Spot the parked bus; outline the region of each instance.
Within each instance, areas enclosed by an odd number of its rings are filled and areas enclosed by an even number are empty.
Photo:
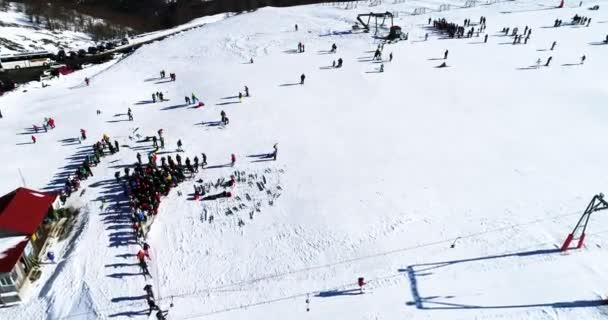
[[[31,53],[25,53],[4,55],[0,55],[0,69],[15,69],[37,67],[47,66],[51,64],[51,54],[48,52],[33,52]]]

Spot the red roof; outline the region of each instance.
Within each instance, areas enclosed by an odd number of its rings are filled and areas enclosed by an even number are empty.
[[[22,241],[16,246],[2,253],[3,258],[0,261],[0,273],[5,272],[10,272],[18,260],[29,240],[29,237],[35,232],[47,215],[49,209],[57,197],[56,194],[52,194],[39,192],[25,188],[19,188],[0,198],[0,229],[5,231],[11,235],[22,235],[27,236],[27,241]]]
[[[22,241],[16,246],[1,254],[5,256],[0,260],[0,273],[8,273],[12,271],[17,262],[21,256],[26,246],[30,239],[29,237]]]
[[[40,225],[43,220],[46,216],[49,208],[56,199],[56,195],[47,193],[39,192],[25,188],[19,188],[0,198],[0,228],[9,232],[25,235],[32,235]]]

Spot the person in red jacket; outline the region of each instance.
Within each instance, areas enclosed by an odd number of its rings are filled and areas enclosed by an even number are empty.
[[[36,142],[36,137],[32,135],[31,138],[33,144],[37,143]]]

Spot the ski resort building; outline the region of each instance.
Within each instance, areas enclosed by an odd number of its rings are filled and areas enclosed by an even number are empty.
[[[16,304],[22,301],[21,290],[28,282],[28,278],[37,263],[38,257],[44,248],[50,228],[47,217],[54,209],[58,208],[59,203],[55,194],[39,192],[25,188],[18,188],[0,198],[0,306]]]

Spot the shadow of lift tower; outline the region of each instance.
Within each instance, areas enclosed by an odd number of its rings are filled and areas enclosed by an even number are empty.
[[[603,193],[594,196],[579,220],[576,225],[572,232],[568,235],[561,248],[561,252],[570,249],[570,245],[573,240],[578,240],[577,244],[576,249],[580,249],[583,245],[585,237],[585,232],[589,222],[591,214],[597,211],[608,209],[608,203],[603,199],[604,197]]]

